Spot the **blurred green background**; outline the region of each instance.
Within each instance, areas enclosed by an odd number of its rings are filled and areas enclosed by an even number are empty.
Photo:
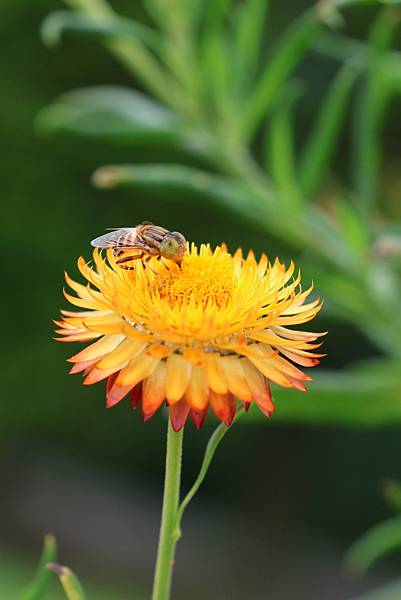
[[[3,301],[2,400],[0,407],[0,599],[15,599],[32,574],[43,535],[50,530],[58,538],[61,562],[70,565],[87,583],[89,598],[148,599],[157,539],[163,468],[165,416],[160,413],[145,426],[125,402],[106,412],[101,385],[85,388],[77,377],[68,377],[66,359],[74,350],[52,341],[52,319],[65,304],[62,295],[63,269],[76,276],[76,259],[80,254],[90,259],[90,241],[107,227],[133,225],[146,219],[183,232],[189,240],[228,244],[302,262],[305,253],[284,236],[261,230],[255,222],[184,190],[94,189],[89,178],[101,164],[182,163],[204,169],[205,161],[168,143],[118,142],[59,132],[54,135],[39,133],[33,124],[40,110],[69,89],[98,85],[140,86],[101,45],[85,37],[67,36],[61,47],[49,52],[40,40],[39,27],[48,13],[64,7],[52,0],[3,0],[0,7],[1,46],[2,210]],[[228,434],[213,463],[207,482],[184,519],[184,537],[179,543],[173,597],[184,600],[253,598],[338,600],[352,597],[400,573],[401,557],[394,558],[361,582],[343,576],[340,561],[351,542],[371,525],[390,514],[380,495],[380,482],[385,478],[401,478],[399,455],[401,395],[394,395],[389,418],[381,418],[380,406],[390,399],[380,388],[380,373],[368,368],[366,387],[354,392],[361,401],[358,410],[377,411],[377,427],[371,418],[367,428],[355,418],[351,427],[313,418],[280,418],[279,413],[268,424],[258,419],[247,426],[238,425]],[[356,360],[385,357],[384,347],[334,308],[330,297],[315,329],[328,329],[324,369],[331,369],[332,392],[326,396],[311,384],[311,402],[348,402],[336,390],[336,374]],[[380,175],[381,193],[372,219],[380,223],[379,209],[390,224],[400,217],[400,102],[395,93],[387,108],[381,137],[385,154]],[[316,118],[320,102],[338,67],[336,61],[309,51],[296,67],[296,78],[307,82],[307,91],[298,104],[294,129],[296,148],[301,148]],[[352,189],[348,167],[353,161],[352,135],[355,111],[346,110],[336,150],[315,195],[318,204]],[[272,2],[262,39],[270,45],[311,2]],[[213,425],[212,421],[199,433],[189,424],[185,439],[184,487],[190,485]],[[345,33],[363,41],[377,13],[377,6],[349,10]],[[112,6],[125,15],[150,23],[141,4],[118,0]],[[313,276],[318,290],[321,267],[307,257],[306,276]],[[399,373],[393,369],[391,395],[398,387]],[[252,149],[257,155],[264,141],[257,135]],[[349,108],[357,103],[359,87],[349,97]],[[308,402],[293,394],[280,402]],[[56,581],[48,598],[60,598]],[[392,47],[399,47],[398,32]]]

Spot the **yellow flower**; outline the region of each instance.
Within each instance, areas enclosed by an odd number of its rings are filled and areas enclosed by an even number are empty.
[[[201,245],[200,250],[193,244],[188,249],[180,266],[168,260],[164,264],[152,258],[147,268],[139,259],[130,271],[117,265],[111,250],[107,254],[107,261],[96,249],[93,254],[94,266],[89,266],[81,256],[77,267],[88,282],[87,287],[75,282],[66,273],[66,281],[78,297],[64,294],[72,304],[85,310],[77,312],[62,311],[62,321],[56,321],[61,341],[95,341],[68,360],[74,364],[70,373],[85,372],[84,384],[92,384],[107,378],[106,392],[107,406],[112,407],[130,393],[134,408],[142,400],[143,419],[148,420],[165,401],[168,406],[173,427],[177,431],[184,425],[189,413],[198,428],[203,424],[209,404],[219,419],[230,425],[235,415],[237,399],[243,402],[246,409],[254,401],[265,415],[270,416],[274,409],[269,382],[306,391],[304,382],[311,379],[294,364],[308,367],[316,365],[322,355],[313,352],[320,344],[312,343],[323,334],[288,329],[287,325],[297,325],[311,320],[321,308],[320,300],[304,303],[313,288],[302,291],[299,273],[294,277],[294,263],[287,268],[276,259],[272,265],[264,254],[258,263],[251,251],[245,259],[239,249],[232,257],[223,244],[212,251],[209,245]]]

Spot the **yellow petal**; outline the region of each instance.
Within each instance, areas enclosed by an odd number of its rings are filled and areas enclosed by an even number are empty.
[[[192,366],[192,371],[190,381],[186,393],[187,398],[192,408],[199,410],[204,410],[208,404],[209,389],[203,367],[196,366]]]
[[[130,360],[132,360],[142,352],[146,346],[146,343],[142,342],[138,342],[130,339],[124,339],[115,350],[111,352],[96,365],[97,368],[107,370],[120,368]]]
[[[124,336],[120,334],[115,335],[107,335],[102,338],[89,346],[74,356],[70,358],[70,362],[81,362],[99,358],[104,355],[112,351],[124,340]]]
[[[157,410],[164,400],[166,396],[167,366],[165,361],[160,361],[159,363],[152,373],[143,383],[142,403],[143,414],[150,414]]]
[[[167,399],[169,403],[173,403],[179,401],[184,395],[189,383],[191,375],[191,364],[177,354],[172,354],[167,360]]]
[[[211,389],[217,393],[222,394],[226,394],[228,391],[226,380],[224,374],[223,368],[220,362],[221,358],[217,353],[205,353],[205,371],[208,382]]]
[[[106,315],[94,316],[83,320],[83,325],[91,331],[99,332],[104,334],[123,333],[123,326],[124,322],[118,314],[111,312]]]
[[[251,402],[252,398],[251,392],[246,380],[239,357],[235,356],[227,356],[221,358],[221,362],[225,376],[229,391],[237,398],[246,402]]]
[[[159,358],[150,356],[145,353],[141,353],[138,357],[134,359],[123,369],[121,371],[114,385],[123,387],[128,386],[134,386],[142,380],[151,375],[158,364],[160,360]]]

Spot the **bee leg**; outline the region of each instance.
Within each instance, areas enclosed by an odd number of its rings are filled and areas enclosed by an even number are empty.
[[[162,264],[166,270],[170,272],[171,270],[169,266],[163,259],[163,257],[159,257],[159,259]]]
[[[143,260],[144,267],[149,269],[151,271],[156,275],[157,275],[157,272],[150,266],[149,262],[152,257],[152,255],[148,255],[144,261]]]
[[[127,270],[133,270],[136,268],[132,266],[128,266],[122,263],[130,262],[141,259],[143,255],[131,255],[133,256],[129,256],[121,258],[116,261],[116,264],[121,268]]]
[[[117,264],[121,265],[123,263],[141,259],[142,257],[142,255],[129,255],[131,256],[124,257],[117,260],[116,263]]]

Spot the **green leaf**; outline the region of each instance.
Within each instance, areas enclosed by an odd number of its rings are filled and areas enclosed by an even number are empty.
[[[205,31],[212,30],[220,30],[224,21],[228,14],[231,4],[231,0],[214,0],[211,2],[205,3]]]
[[[396,551],[401,550],[401,517],[398,516],[380,523],[364,534],[354,543],[348,551],[345,558],[345,565],[346,569],[355,574],[362,574],[368,570],[372,565],[387,555]]]
[[[99,86],[72,91],[60,97],[52,104],[40,112],[37,118],[37,125],[41,131],[53,133],[59,131],[96,138],[103,138],[114,141],[132,142],[145,141],[161,141],[177,139],[184,134],[180,119],[176,114],[142,93],[127,88],[110,86]]]
[[[55,538],[51,534],[47,534],[44,539],[43,548],[39,564],[35,576],[31,582],[23,592],[18,600],[42,600],[44,594],[49,583],[50,577],[50,573],[44,569],[46,564],[56,560],[57,556],[57,547]]]
[[[387,76],[386,61],[386,54],[396,33],[399,21],[390,10],[383,9],[375,21],[370,34],[370,59],[367,78],[361,93],[357,99],[355,111],[354,145],[355,149],[354,176],[356,192],[365,210],[369,212],[373,210],[377,201],[379,177],[382,155],[381,133],[388,103],[390,98],[390,84]]]
[[[293,113],[295,102],[303,92],[303,85],[293,81],[284,87],[283,91],[272,114],[266,133],[266,140],[268,159],[268,170],[280,193],[281,204],[286,211],[298,210],[302,200],[295,163]]]
[[[394,480],[390,479],[383,482],[382,491],[384,497],[390,507],[397,512],[401,512],[401,482]]]
[[[350,94],[359,71],[356,67],[346,64],[339,72],[322,102],[321,108],[313,129],[302,153],[300,164],[300,181],[305,196],[309,196],[316,190],[333,155],[341,132],[341,125],[348,106]]]
[[[352,60],[352,65],[359,67],[366,67],[369,61],[369,46],[364,42],[347,36],[338,32],[328,31],[324,31],[316,40],[312,46],[313,51],[335,60],[348,63]]]
[[[212,29],[204,33],[202,40],[202,49],[201,60],[202,76],[206,83],[208,89],[208,93],[211,97],[206,100],[210,104],[212,109],[219,113],[219,118],[224,119],[231,101],[232,84],[231,80],[232,74],[232,64],[230,64],[228,47],[226,37],[223,33]]]
[[[362,6],[372,4],[395,5],[401,4],[401,0],[327,0],[328,4],[334,8],[338,9],[350,7],[355,6]],[[323,4],[326,0],[321,0]]]
[[[184,194],[188,202],[196,201],[201,197],[224,209],[238,214],[247,221],[260,225],[262,219],[267,218],[262,205],[246,190],[235,180],[229,178],[208,173],[199,169],[181,165],[165,164],[150,165],[111,165],[99,168],[93,175],[93,182],[98,187],[108,189],[118,187],[122,187],[157,190],[165,193],[171,191]]]
[[[283,83],[303,57],[318,33],[321,26],[315,10],[309,10],[294,22],[278,41],[271,57],[261,74],[253,92],[245,106],[244,123],[244,130],[247,138],[251,138],[264,116],[269,112],[281,89]]]
[[[352,600],[401,600],[401,580],[395,580],[390,583],[377,589],[357,597],[352,598]]]
[[[279,423],[290,423],[331,426],[360,427],[393,426],[397,423],[401,423],[401,392],[399,384],[400,363],[383,363],[369,362],[344,371],[325,371],[318,368],[310,373],[314,379],[310,383],[308,392],[304,394],[298,391],[274,386],[273,393],[276,410],[269,422],[273,425]],[[246,416],[239,423],[266,422],[266,418],[254,405]]]
[[[85,594],[81,584],[76,576],[68,567],[64,566],[54,563],[50,563],[45,566],[49,571],[53,571],[59,578],[65,592],[66,596],[68,600],[86,600]]]
[[[369,225],[364,217],[358,209],[351,204],[350,200],[338,198],[335,201],[335,215],[337,219],[339,232],[341,236],[350,249],[352,257],[357,258],[367,252],[370,247],[371,235]]]
[[[237,67],[236,76],[243,79],[247,84],[255,72],[260,55],[262,38],[267,10],[268,10],[269,0],[248,0],[238,7],[234,25],[235,29],[234,34],[235,38],[236,60]]]
[[[151,52],[142,41],[133,37],[125,37],[113,36],[103,42],[106,47],[127,70],[137,78],[157,97],[163,100],[167,106],[172,106],[181,110],[185,101],[175,80],[161,64],[160,59]],[[75,10],[102,24],[109,19],[113,20],[116,14],[106,0],[64,0],[66,4]]]
[[[107,38],[123,38],[132,39],[143,42],[148,46],[154,49],[160,49],[160,41],[157,32],[146,26],[131,20],[115,15],[94,18],[88,15],[77,12],[67,11],[56,11],[47,16],[42,25],[41,30],[41,37],[46,46],[53,47],[60,44],[64,33],[73,33],[96,37]]]

